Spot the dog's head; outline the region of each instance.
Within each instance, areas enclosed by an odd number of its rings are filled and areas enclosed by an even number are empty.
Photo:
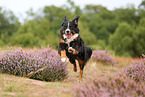
[[[68,21],[66,18],[66,16],[64,16],[63,19],[62,23],[62,27],[60,31],[63,38],[63,36],[66,36],[68,38],[72,37],[74,34],[79,33],[78,22],[80,16],[76,16],[72,21]]]

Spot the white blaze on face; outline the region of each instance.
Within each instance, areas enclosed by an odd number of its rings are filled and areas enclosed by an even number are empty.
[[[71,30],[70,32],[69,25],[69,21],[68,24],[66,31],[65,29],[65,34],[70,34]]]

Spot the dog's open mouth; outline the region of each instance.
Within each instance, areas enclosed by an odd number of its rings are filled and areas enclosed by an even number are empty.
[[[69,38],[73,36],[73,34],[71,33],[66,35],[68,36],[66,37],[70,37]]]

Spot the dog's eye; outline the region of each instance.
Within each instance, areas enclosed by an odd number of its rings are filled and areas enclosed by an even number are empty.
[[[67,26],[64,26],[64,28],[67,28]]]

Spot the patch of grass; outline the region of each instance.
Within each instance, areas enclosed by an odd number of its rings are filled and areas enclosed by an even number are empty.
[[[67,81],[59,82],[49,82],[41,81],[30,79],[24,77],[20,77],[12,75],[4,74],[0,74],[0,97],[48,97],[49,94],[49,97],[72,97],[72,94],[71,93],[67,93],[62,90],[65,89],[69,89],[71,88],[73,84]]]
[[[72,85],[68,83],[58,82],[52,83],[54,82],[49,82],[51,83],[47,83],[46,86],[51,87],[56,87],[62,89],[67,89],[72,86]]]
[[[1,77],[0,79],[1,87],[0,87],[3,92],[23,92],[23,90],[20,85],[22,84],[20,84],[16,86],[15,84],[18,84],[13,80],[8,80],[4,77]]]

